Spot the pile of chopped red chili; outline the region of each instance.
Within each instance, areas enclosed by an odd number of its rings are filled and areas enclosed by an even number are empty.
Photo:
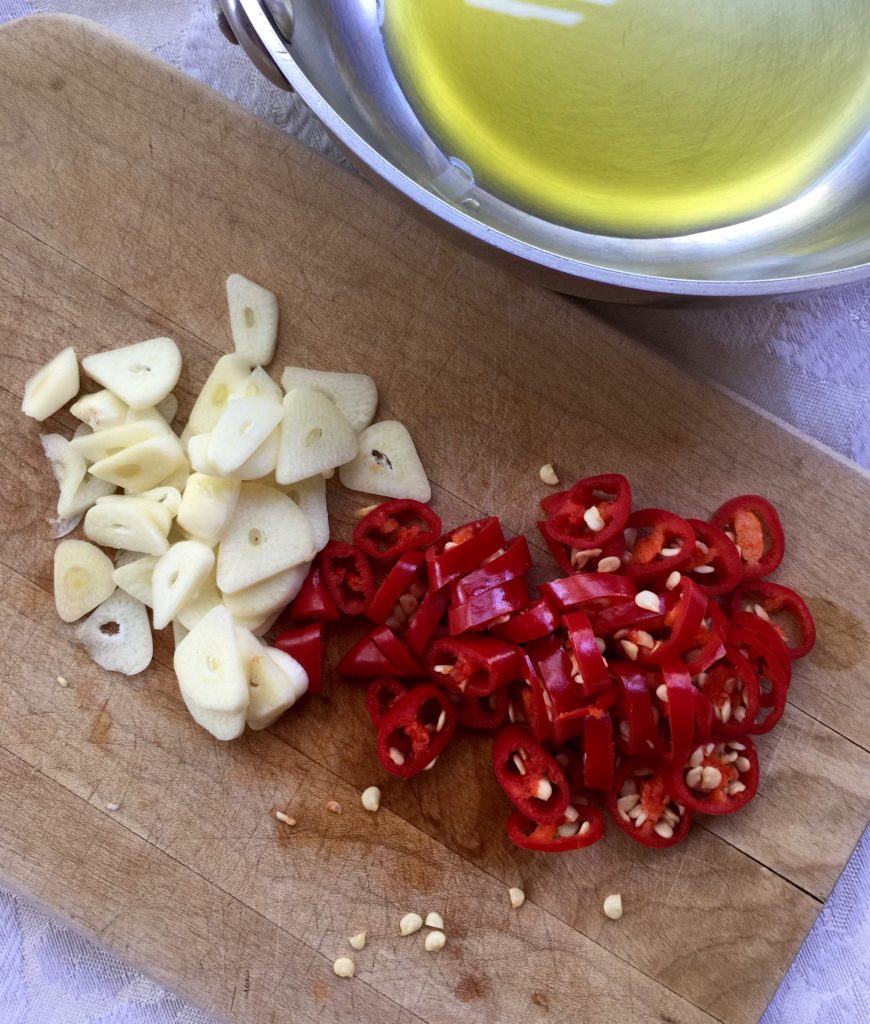
[[[523,848],[555,852],[589,846],[604,837],[604,808],[623,832],[645,846],[670,847],[686,836],[694,814],[727,814],[745,806],[759,789],[759,760],[752,737],[770,731],[783,716],[794,660],[809,653],[815,641],[814,621],[803,599],[788,587],[764,579],[784,558],[784,535],[777,512],[765,498],[747,494],[725,503],[707,522],[656,508],[632,509],[631,487],[624,475],[608,474],[586,478],[540,502],[545,515],[538,528],[565,576],[542,584],[536,597],[527,577],[533,559],[525,537],[506,539],[498,518],[488,517],[443,533],[440,519],[430,508],[412,500],[388,501],[369,512],[356,527],[353,544],[329,543],[289,611],[296,628],[280,634],[275,644],[303,661],[315,692],[321,685],[324,624],[364,612],[375,626],[341,658],[337,670],[344,677],[368,680],[367,708],[377,732],[377,754],[386,771],[405,779],[431,768],[459,729],[494,733],[492,752],[495,776],[515,809],[506,822],[509,838]]]

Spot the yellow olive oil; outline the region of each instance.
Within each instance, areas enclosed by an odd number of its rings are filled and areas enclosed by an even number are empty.
[[[470,166],[479,185],[552,221],[610,234],[659,236],[685,233],[743,220],[797,197],[846,152],[870,125],[870,3],[866,0],[407,0],[384,0],[384,39],[399,82],[427,129],[445,150]]]

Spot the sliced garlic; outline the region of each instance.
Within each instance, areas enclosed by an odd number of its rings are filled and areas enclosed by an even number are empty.
[[[298,505],[308,521],[312,533],[315,549],[320,552],[330,540],[330,532],[326,493],[326,480],[319,474],[311,478],[287,485],[276,485]]]
[[[337,467],[355,458],[359,450],[356,433],[332,400],[321,391],[311,388],[295,388],[285,395],[281,428],[281,440],[275,477],[280,484],[295,483]]]
[[[342,373],[313,370],[297,367],[287,367],[282,374],[282,385],[287,392],[297,388],[316,388],[329,396],[338,407],[355,432],[359,432],[369,425],[374,418],[378,402],[377,388],[374,379],[367,375],[351,373]]]
[[[128,406],[109,390],[103,390],[82,396],[70,408],[71,414],[95,431],[118,425],[124,423],[128,410]]]
[[[250,376],[251,362],[239,354],[230,354],[219,358],[195,402],[182,436],[182,441],[187,441],[191,436],[208,433],[217,422],[234,393],[243,386]]]
[[[255,396],[232,399],[210,433],[207,454],[208,461],[214,466],[218,475],[229,476],[251,457],[281,422],[283,411],[281,403],[272,397]]]
[[[122,590],[117,590],[77,627],[76,636],[84,645],[90,658],[107,671],[121,672],[126,675],[135,675],[145,670],[151,662],[153,651],[151,629],[146,610],[144,605]]]
[[[108,501],[96,504],[89,509],[84,519],[84,533],[92,541],[103,546],[141,552],[145,554],[162,555],[168,548],[167,531],[162,531],[139,500],[117,496]]]
[[[179,465],[175,471],[166,478],[160,482],[159,487],[171,487],[182,493],[191,474],[191,467],[186,457]]]
[[[190,437],[187,441],[187,451],[190,464],[194,472],[215,476],[219,475],[208,457],[210,434],[198,434]]]
[[[173,640],[174,645],[176,649],[183,639],[188,635],[189,631],[186,627],[176,620],[172,622]]]
[[[230,476],[234,479],[245,481],[259,480],[273,473],[276,467],[280,443],[280,428],[276,428],[251,456],[236,470]]]
[[[171,528],[173,524],[173,518],[169,509],[164,504],[136,495],[125,495],[113,494],[97,499],[96,504],[100,506],[105,505],[116,505],[120,500],[125,507],[134,505],[141,509],[156,526],[160,532],[168,537]]]
[[[87,474],[82,482],[70,492],[62,488],[57,505],[58,515],[62,517],[74,517],[83,514],[101,499],[115,495],[115,485],[91,476]]]
[[[194,597],[182,606],[177,613],[175,620],[187,629],[192,629],[214,608],[223,604],[222,596],[217,587],[215,574],[213,571],[200,586]]]
[[[257,396],[273,398],[279,402],[283,401],[283,392],[280,386],[271,378],[262,365],[256,365],[248,378],[233,394],[232,398],[245,397],[253,397]]]
[[[167,424],[171,424],[175,418],[177,414],[179,403],[175,393],[170,393],[155,405],[155,409],[161,416]]]
[[[308,574],[311,564],[306,562],[270,577],[242,590],[224,595],[224,603],[236,619],[263,619],[285,608],[298,594]]]
[[[244,730],[245,716],[249,701],[249,689],[233,619],[227,609],[217,605],[188,633],[175,650],[174,665],[182,696],[194,719],[219,739],[234,738]]]
[[[44,452],[50,463],[54,477],[59,486],[58,515],[62,518],[73,518],[86,510],[93,501],[84,507],[76,507],[78,503],[72,499],[86,478],[87,468],[85,459],[75,450],[67,439],[57,434],[48,434],[41,437]]]
[[[174,389],[179,377],[182,363],[181,354],[175,342],[169,338],[159,337],[135,344],[87,356],[82,361],[82,367],[86,374],[112,392],[133,409],[143,409],[153,406],[167,396]]]
[[[173,544],[159,560],[154,569],[152,578],[153,624],[155,629],[163,629],[175,618],[180,609],[196,595],[214,567],[215,557],[211,548],[200,542],[188,540]]]
[[[220,542],[217,566],[218,587],[225,593],[235,593],[287,569],[312,560],[315,554],[309,524],[299,508],[286,495],[263,484],[249,483],[242,485],[235,511]]]
[[[236,351],[258,365],[265,365],[272,361],[276,347],[279,315],[277,298],[272,292],[239,274],[232,274],[227,278],[226,287],[232,336]]]
[[[154,502],[164,507],[173,518],[177,515],[181,502],[181,494],[177,487],[162,485],[150,489],[144,492],[133,492],[131,496]]]
[[[116,455],[137,444],[167,434],[166,428],[153,421],[144,420],[133,422],[128,422],[75,437],[70,443],[73,449],[90,462],[96,463]]]
[[[150,608],[153,604],[152,593],[152,580],[154,569],[159,560],[157,556],[146,555],[116,566],[113,572],[113,580],[116,585],[129,594]]]
[[[64,540],[55,547],[54,564],[54,598],[59,617],[65,622],[73,622],[89,612],[111,596],[115,589],[112,561],[100,549],[85,541],[77,540]]]
[[[196,472],[191,475],[186,483],[176,518],[180,526],[194,537],[211,546],[217,542],[232,515],[238,500],[240,485],[237,481],[224,479]]]
[[[25,384],[22,405],[22,411],[27,415],[39,421],[43,421],[60,409],[79,392],[79,370],[75,351],[71,346],[61,352],[29,378]]]
[[[249,701],[246,718],[247,724],[252,730],[261,730],[271,726],[308,688],[308,677],[301,665],[291,657],[283,652],[271,651],[247,630],[237,629],[238,641],[250,688]],[[284,656],[280,660],[272,654]]]
[[[409,498],[428,503],[431,497],[431,488],[410,434],[399,421],[382,421],[369,427],[359,435],[359,453],[356,458],[339,469],[339,477],[343,485],[353,490],[394,498]]]
[[[177,438],[169,432],[134,445],[95,463],[90,467],[89,472],[94,476],[136,492],[145,491],[155,486],[177,469],[184,462],[184,452]]]

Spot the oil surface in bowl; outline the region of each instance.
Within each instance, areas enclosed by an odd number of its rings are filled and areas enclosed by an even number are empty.
[[[467,162],[480,185],[549,219],[605,233],[653,236],[684,233],[738,221],[772,208],[802,192],[853,145],[870,120],[870,16],[864,0],[470,0],[385,0],[384,38],[398,78],[423,122],[447,152]]]

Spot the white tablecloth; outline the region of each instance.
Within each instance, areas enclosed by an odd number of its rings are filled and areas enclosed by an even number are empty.
[[[603,309],[610,320],[663,352],[691,372],[721,385],[870,469],[870,284],[810,298],[744,308],[710,311]],[[31,904],[0,888],[0,1024],[208,1024],[210,1020],[67,928],[48,919]],[[208,0],[0,0],[0,22],[34,12],[64,12],[82,15],[101,22],[318,149],[339,156],[320,128],[295,99],[269,85],[256,73],[238,48],[230,47],[216,29]],[[868,831],[765,1016],[762,1024],[868,1024],[870,1017],[870,837]]]

